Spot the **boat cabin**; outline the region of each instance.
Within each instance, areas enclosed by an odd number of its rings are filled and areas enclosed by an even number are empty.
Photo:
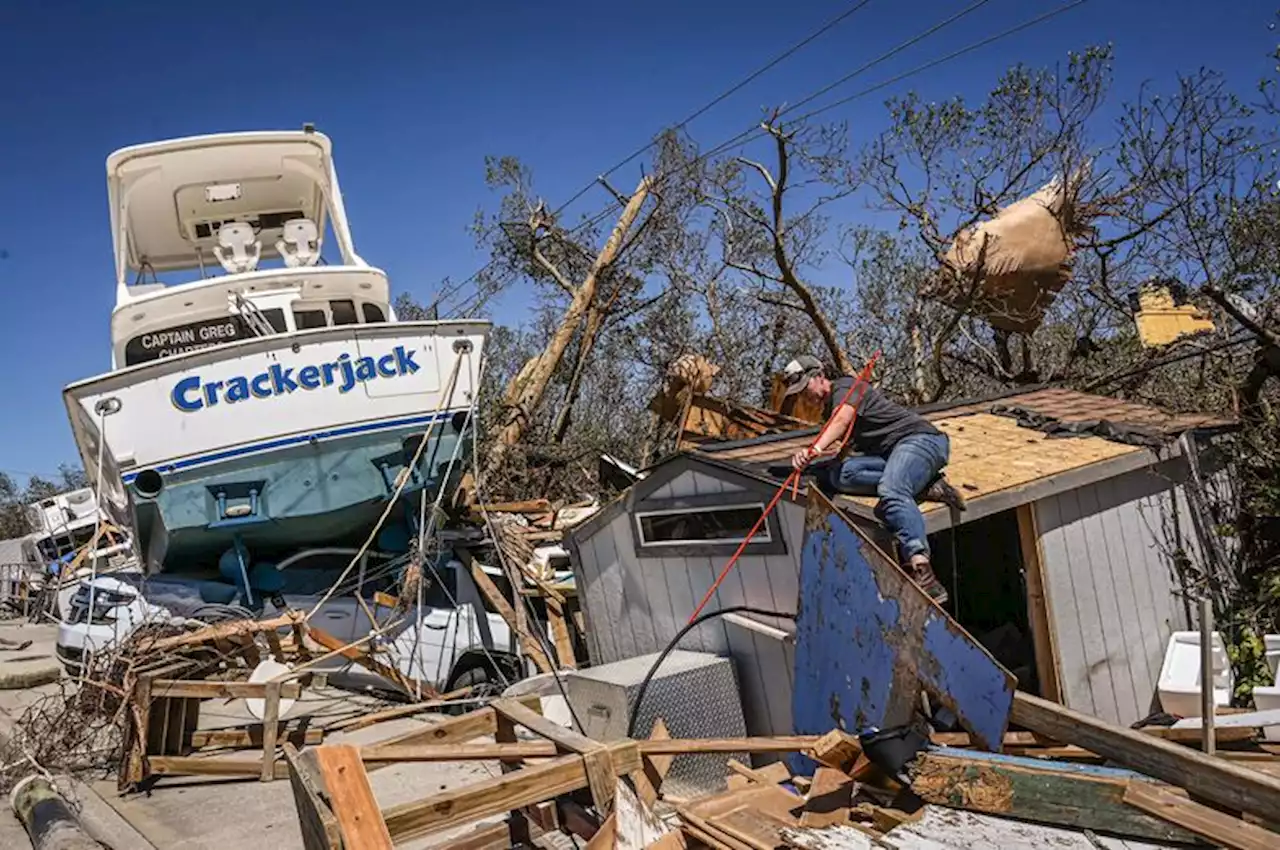
[[[305,130],[208,135],[134,146],[114,152],[107,160],[110,208],[117,283],[117,302],[111,318],[113,369],[126,368],[167,356],[256,336],[394,320],[386,273],[367,264],[355,251],[332,158],[331,143],[324,134]],[[327,230],[336,244],[337,258],[325,255]]]

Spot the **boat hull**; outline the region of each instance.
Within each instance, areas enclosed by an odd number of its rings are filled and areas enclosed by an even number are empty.
[[[405,496],[454,485],[470,457],[468,414],[476,394],[487,324],[473,322],[410,322],[333,328],[264,337],[160,360],[70,386],[64,395],[86,469],[97,469],[99,444],[105,438],[103,501],[131,514],[141,559],[151,571],[210,567],[232,546],[245,546],[255,559],[285,557],[301,548],[342,544],[368,535],[400,482]]]

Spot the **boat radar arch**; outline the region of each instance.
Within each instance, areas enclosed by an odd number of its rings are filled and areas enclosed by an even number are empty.
[[[240,132],[189,137],[126,147],[111,154],[106,162],[118,305],[145,293],[143,286],[131,294],[127,278],[149,272],[201,269],[220,265],[228,275],[254,271],[261,260],[278,257],[290,268],[317,263],[328,222],[345,266],[368,267],[355,250],[340,190],[329,137],[308,128],[301,131]]]

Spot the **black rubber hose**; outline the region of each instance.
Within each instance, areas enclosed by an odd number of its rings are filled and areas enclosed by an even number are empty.
[[[703,614],[691,621],[676,634],[659,655],[640,684],[635,700],[629,710],[627,730],[627,737],[634,739],[639,708],[652,679],[656,674],[662,663],[677,646],[686,634],[707,620],[731,613],[745,613],[787,619],[794,619],[796,614],[760,609],[744,605],[742,606],[732,606]]]

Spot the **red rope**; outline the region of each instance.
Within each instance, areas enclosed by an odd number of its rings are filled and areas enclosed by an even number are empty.
[[[752,539],[762,526],[788,488],[792,488],[794,495],[797,491],[803,470],[793,470],[776,492],[758,519],[708,590],[689,618],[689,624],[696,619],[740,558]],[[856,421],[858,409],[868,387],[873,368],[880,355],[878,350],[867,363],[857,379],[850,387],[839,404],[833,406],[831,418],[824,422],[807,449],[813,448],[831,423],[840,407],[847,404],[855,389],[861,389],[857,400],[853,403],[854,413],[837,450],[837,455],[850,438]]]

